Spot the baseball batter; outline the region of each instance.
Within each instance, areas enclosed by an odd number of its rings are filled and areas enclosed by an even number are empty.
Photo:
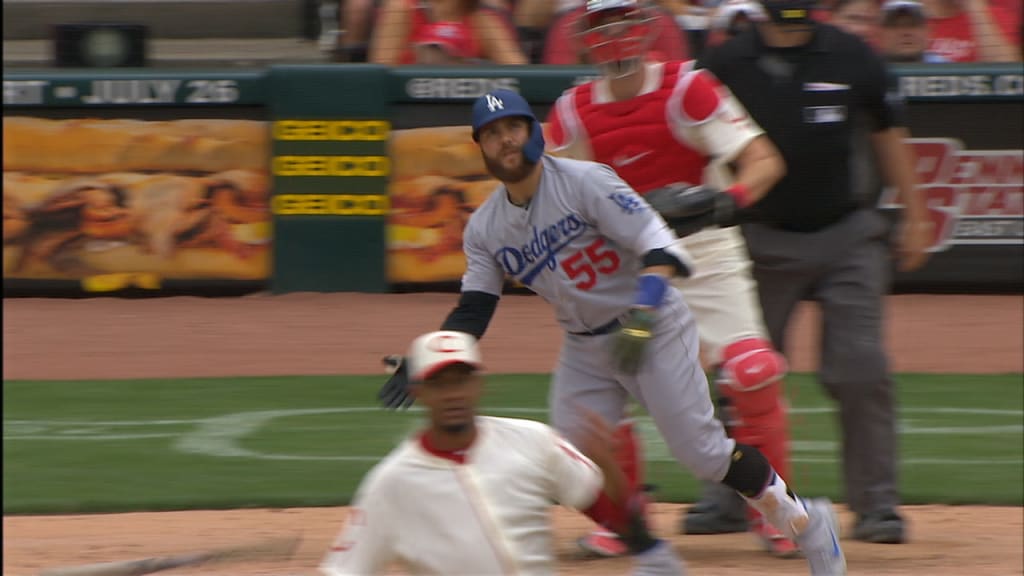
[[[674,457],[701,479],[724,483],[739,492],[773,524],[801,546],[815,575],[845,574],[845,561],[837,540],[831,504],[827,500],[803,501],[788,491],[784,481],[756,448],[731,440],[714,416],[706,379],[699,363],[697,329],[681,294],[668,281],[673,275],[690,273],[692,265],[665,221],[607,165],[544,155],[544,134],[530,107],[517,93],[498,89],[479,98],[473,106],[472,128],[488,171],[503,183],[472,215],[463,236],[467,263],[459,303],[441,327],[482,336],[494,314],[506,276],[515,279],[549,301],[566,333],[550,391],[551,423],[571,441],[578,439],[585,428],[584,408],[611,422],[621,421],[628,396],[632,396],[649,412]],[[406,405],[408,370],[399,369],[380,393],[386,405]],[[606,525],[607,520],[595,514],[593,519]]]
[[[589,0],[580,32],[590,57],[603,73],[602,79],[569,89],[559,99],[548,117],[549,145],[556,154],[608,164],[637,192],[644,194],[671,186],[704,185],[710,208],[721,198],[740,209],[762,197],[786,171],[781,155],[736,99],[708,71],[694,70],[694,62],[649,62],[644,59],[652,34],[650,16],[637,0]],[[716,368],[718,393],[730,410],[720,416],[728,422],[730,434],[739,442],[757,447],[781,475],[788,477],[788,431],[780,391],[787,364],[767,338],[746,246],[738,226],[697,231],[677,243],[694,257],[695,268],[691,276],[675,280],[697,322],[704,360]],[[769,551],[779,556],[791,556],[798,552],[794,544],[751,510],[750,526]],[[607,540],[599,531],[580,541],[582,546],[598,554],[612,555],[622,546]],[[703,532],[693,512],[687,517],[686,532]],[[746,521],[740,513],[738,529],[743,530]]]
[[[592,415],[582,436],[584,454],[543,423],[525,420],[479,416],[475,412],[482,392],[481,359],[475,337],[461,332],[442,331],[425,334],[414,341],[406,358],[414,395],[428,409],[429,427],[405,441],[369,473],[360,486],[346,525],[320,566],[326,576],[381,574],[393,562],[402,562],[415,574],[479,576],[497,574],[538,575],[553,574],[555,565],[549,516],[551,501],[582,510],[603,510],[619,519],[618,528],[625,539],[647,546],[647,552],[636,557],[633,576],[679,576],[684,568],[668,544],[652,539],[627,496],[625,476],[612,453],[611,427]]]

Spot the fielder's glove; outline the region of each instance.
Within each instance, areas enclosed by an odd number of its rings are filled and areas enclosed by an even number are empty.
[[[380,390],[377,396],[385,408],[392,409],[406,409],[414,402],[414,398],[409,391],[410,384],[408,376],[407,363],[403,356],[390,355],[383,358],[382,361],[388,370],[393,372],[390,377]]]
[[[675,231],[680,238],[710,227],[724,227],[739,224],[738,215],[739,208],[735,196],[711,186],[691,186],[684,184],[675,184],[650,191],[644,195],[645,200],[658,212]]]
[[[612,354],[618,369],[627,374],[634,374],[638,372],[643,360],[647,343],[652,337],[652,330],[655,318],[653,310],[641,308],[634,308],[629,311],[629,316],[615,336],[613,343]]]

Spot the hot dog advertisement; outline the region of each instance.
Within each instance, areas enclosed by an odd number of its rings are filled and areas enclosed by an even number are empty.
[[[196,119],[149,121],[118,119],[82,119],[60,120],[8,115],[3,122],[3,271],[6,278],[58,280],[83,280],[129,274],[142,274],[155,279],[204,279],[265,280],[270,274],[271,217],[269,207],[271,180],[267,170],[269,131],[265,121]]]
[[[392,170],[389,192],[392,207],[387,226],[388,280],[392,283],[426,283],[458,281],[465,269],[465,260],[462,250],[462,234],[470,215],[498,186],[498,181],[488,175],[476,143],[472,140],[470,126],[446,126],[392,131],[389,146]]]

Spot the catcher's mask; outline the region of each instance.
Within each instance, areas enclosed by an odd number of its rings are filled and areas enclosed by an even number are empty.
[[[604,75],[617,78],[631,75],[639,69],[653,40],[653,13],[639,0],[588,0],[579,24],[581,41],[587,52],[590,62],[599,67]]]

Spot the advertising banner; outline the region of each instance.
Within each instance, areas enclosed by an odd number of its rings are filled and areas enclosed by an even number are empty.
[[[388,281],[395,284],[414,283],[437,283],[457,281],[465,270],[465,260],[462,250],[462,233],[471,213],[496,189],[498,182],[487,174],[477,146],[472,140],[470,126],[448,126],[392,131],[389,154],[392,159],[392,177],[389,184],[391,207],[387,229]]]
[[[3,268],[5,279],[50,280],[77,280],[86,291],[109,291],[127,287],[158,288],[164,279],[264,280],[270,275],[270,180],[267,170],[270,131],[263,121],[196,118],[162,121],[116,118],[87,118],[56,119],[13,114],[3,118]]]
[[[1024,112],[1024,76],[1012,66],[950,67],[931,65],[898,67],[900,91],[908,99],[907,116],[919,185],[935,227],[931,258],[923,268],[911,272],[893,271],[894,291],[967,290],[1020,291],[1024,286]],[[458,283],[465,266],[459,241],[468,216],[498,184],[487,176],[466,124],[473,99],[493,88],[505,88],[523,93],[540,119],[546,117],[552,101],[568,86],[590,79],[582,69],[551,68],[528,74],[511,75],[504,71],[473,71],[473,77],[453,75],[451,70],[404,68],[392,72],[393,130],[389,151],[394,171],[389,189],[393,210],[388,220],[388,280],[393,284]],[[886,189],[878,205],[895,224],[902,208],[892,189]]]

